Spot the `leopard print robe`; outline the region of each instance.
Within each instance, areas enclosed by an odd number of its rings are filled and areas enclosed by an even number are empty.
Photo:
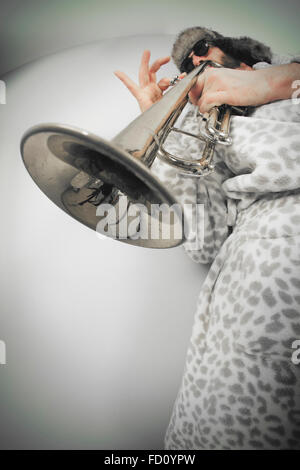
[[[184,249],[195,262],[212,264],[200,292],[182,383],[175,404],[165,440],[165,448],[173,449],[300,449],[300,366],[292,362],[292,344],[300,336],[300,106],[289,99],[257,107],[250,117],[232,117],[231,130],[233,143],[230,147],[217,146],[215,172],[204,178],[183,177],[162,163],[156,163],[154,170],[169,187],[181,203],[204,204],[204,245],[198,249],[186,243]],[[169,136],[168,151],[191,158],[199,158],[199,140],[173,133]],[[189,105],[189,109],[182,123],[182,128],[196,134],[200,126],[196,107]]]

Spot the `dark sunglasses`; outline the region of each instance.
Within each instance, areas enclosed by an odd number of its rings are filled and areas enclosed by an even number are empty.
[[[207,42],[206,40],[200,40],[191,48],[186,58],[185,58],[181,64],[180,68],[180,72],[182,73],[184,72],[188,73],[192,71],[194,69],[193,58],[189,56],[192,51],[197,56],[205,56],[208,52],[209,48],[212,44]]]

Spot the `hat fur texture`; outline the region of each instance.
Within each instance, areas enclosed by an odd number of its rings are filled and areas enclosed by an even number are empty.
[[[262,43],[249,37],[245,36],[237,38],[230,37],[226,37],[217,32],[207,28],[199,27],[193,27],[184,30],[179,34],[173,45],[172,52],[171,54],[174,62],[179,69],[183,61],[189,54],[193,50],[193,46],[199,41],[203,39],[220,48],[224,53],[229,55],[234,58],[251,66],[258,62],[264,62],[271,63],[272,56],[272,52],[270,48]]]

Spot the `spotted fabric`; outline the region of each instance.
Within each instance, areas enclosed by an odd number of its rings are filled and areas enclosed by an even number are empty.
[[[292,343],[300,337],[300,107],[289,99],[259,107],[248,117],[233,117],[231,128],[233,143],[230,147],[217,146],[216,171],[207,177],[199,179],[181,176],[164,164],[156,163],[154,170],[166,183],[181,203],[203,203],[205,208],[204,215],[205,230],[203,247],[185,245],[186,252],[196,262],[212,264],[200,292],[183,378],[166,435],[165,447],[171,449],[300,449],[300,366],[292,362]],[[199,158],[199,141],[173,133],[169,139],[168,145],[171,152],[191,158]],[[191,105],[182,123],[182,128],[190,132],[197,132],[199,121],[196,108]]]

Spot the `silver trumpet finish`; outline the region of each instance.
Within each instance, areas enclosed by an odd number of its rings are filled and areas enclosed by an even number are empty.
[[[43,192],[58,206],[78,221],[102,234],[133,245],[154,248],[170,248],[181,244],[186,240],[187,222],[185,215],[173,195],[150,170],[154,160],[157,156],[180,172],[198,177],[204,176],[213,170],[213,155],[216,143],[230,144],[229,129],[231,112],[230,107],[214,108],[205,124],[203,133],[196,136],[172,127],[188,101],[188,94],[200,75],[208,65],[217,67],[221,65],[207,61],[196,68],[164,94],[163,98],[132,122],[110,142],[81,129],[59,124],[42,124],[29,129],[24,135],[21,141],[21,152],[25,166],[33,179]],[[163,146],[171,131],[185,133],[206,143],[203,154],[198,160],[188,160],[168,153]],[[152,206],[166,205],[171,211],[169,219],[152,210]],[[147,228],[147,236],[140,237],[140,225]],[[133,210],[138,205],[147,209],[138,213]],[[107,217],[113,213],[117,215],[114,220]],[[124,222],[127,229],[124,236]],[[181,226],[181,232],[175,229]]]
[[[177,109],[178,114],[173,121],[166,124],[164,137],[161,140],[158,152],[158,157],[168,164],[179,170],[180,173],[198,177],[206,176],[212,172],[214,168],[213,159],[216,144],[229,145],[233,142],[229,136],[230,126],[230,122],[232,107],[228,106],[215,107],[210,111],[208,119],[203,119],[204,126],[198,135],[183,131],[177,128],[172,125],[181,113],[188,99],[186,94],[186,102],[182,101],[182,106]],[[194,160],[185,159],[174,155],[165,150],[164,143],[171,132],[177,132],[197,139],[205,143],[201,158]],[[197,81],[198,75],[204,71],[207,66],[222,68],[220,64],[210,61],[204,61],[198,68],[193,70],[184,80],[191,77],[192,73],[201,68],[200,72],[191,80],[191,85],[187,91],[187,94]],[[242,114],[242,109],[234,107],[235,113]]]

